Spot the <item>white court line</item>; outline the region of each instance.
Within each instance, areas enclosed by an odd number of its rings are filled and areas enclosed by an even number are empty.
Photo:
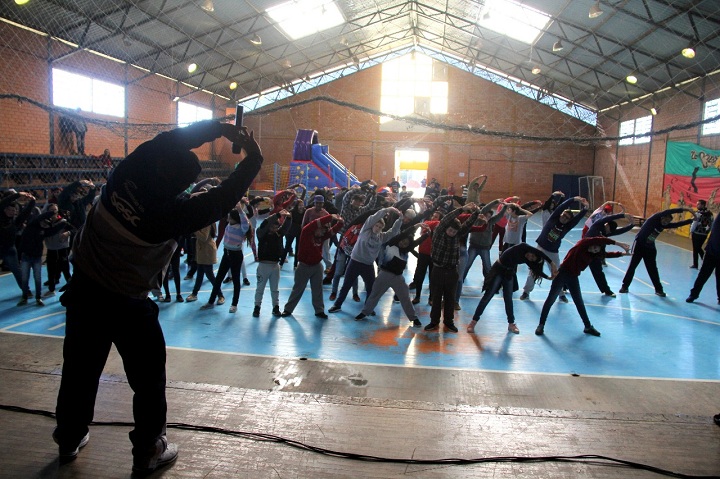
[[[11,329],[44,319],[50,317],[61,314],[65,314],[65,310],[53,313],[52,313],[34,318],[29,319],[18,323],[16,323],[0,329],[0,332],[5,332]]]

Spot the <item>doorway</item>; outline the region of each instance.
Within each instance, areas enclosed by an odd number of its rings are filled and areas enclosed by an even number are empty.
[[[425,149],[397,149],[395,152],[395,176],[399,178],[400,185],[405,185],[407,190],[413,192],[413,198],[422,198],[425,193],[425,186],[427,179],[427,175],[429,160],[429,150]]]

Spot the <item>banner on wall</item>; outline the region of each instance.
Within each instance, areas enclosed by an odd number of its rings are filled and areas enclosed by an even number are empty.
[[[663,186],[663,209],[678,207],[695,207],[697,200],[702,199],[708,201],[708,207],[716,216],[720,211],[720,198],[717,198],[717,194],[720,189],[720,150],[712,150],[693,143],[681,142],[668,142],[666,152],[664,181]],[[690,227],[684,227],[677,232],[688,237]]]

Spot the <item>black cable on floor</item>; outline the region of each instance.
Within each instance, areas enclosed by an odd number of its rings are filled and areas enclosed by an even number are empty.
[[[486,463],[502,463],[506,462],[523,463],[557,462],[572,463],[581,463],[587,465],[606,466],[642,470],[670,477],[689,479],[719,478],[717,475],[708,476],[692,475],[679,473],[641,463],[614,458],[607,456],[586,454],[582,455],[560,456],[494,456],[468,459],[460,458],[414,459],[392,458],[343,452],[311,445],[276,435],[231,430],[209,426],[203,426],[181,423],[168,423],[166,427],[181,430],[214,433],[258,441],[279,443],[298,449],[324,455],[358,461],[424,465],[466,465]],[[38,415],[54,418],[56,413],[43,410],[30,409],[16,406],[0,405],[0,410]],[[134,427],[134,423],[130,422],[100,421],[93,421],[90,425],[99,426],[111,426]]]

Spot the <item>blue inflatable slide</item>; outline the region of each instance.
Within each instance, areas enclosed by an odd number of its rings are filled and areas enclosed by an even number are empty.
[[[298,130],[293,150],[293,159],[290,165],[289,185],[297,183],[303,183],[309,191],[319,187],[347,187],[360,183],[357,177],[329,153],[329,146],[319,144],[318,133],[314,130]]]

